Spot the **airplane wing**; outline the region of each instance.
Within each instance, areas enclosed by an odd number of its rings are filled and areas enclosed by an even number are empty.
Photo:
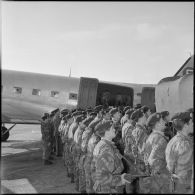
[[[51,112],[51,111],[56,108],[45,105],[38,104],[33,102],[21,101],[8,98],[4,98],[3,100],[2,98],[2,105],[1,122],[4,123],[26,124],[40,124],[41,116],[46,112]]]

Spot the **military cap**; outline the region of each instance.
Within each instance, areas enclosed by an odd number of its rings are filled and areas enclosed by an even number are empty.
[[[69,114],[65,115],[65,116],[67,120],[71,118],[72,118],[71,114]]]
[[[93,117],[88,117],[90,118],[86,118],[85,121],[84,119],[82,123],[87,126],[93,121],[91,120],[95,120],[94,119]]]
[[[125,112],[131,108],[130,106],[126,106],[123,110]]]
[[[125,114],[131,116],[134,111],[134,109],[130,109],[126,110]]]
[[[160,121],[161,117],[161,114],[159,113],[155,113],[151,114],[148,118],[146,122],[146,125],[150,127],[151,126],[155,125],[156,123],[156,122]]]
[[[167,111],[163,111],[160,113],[163,119],[170,114],[169,113],[168,111]]]
[[[144,114],[142,110],[143,109],[138,109],[134,111],[131,115],[131,119],[133,120],[137,120],[143,116]]]
[[[144,114],[145,113],[150,109],[149,107],[144,105],[144,106],[141,107],[141,108]]]
[[[95,111],[99,112],[99,111],[103,109],[103,105],[99,105],[95,107],[94,110]]]
[[[174,119],[179,120],[184,122],[188,122],[191,118],[192,120],[192,115],[191,117],[190,112],[179,112],[175,114],[174,114],[172,118],[172,120],[176,120]]]
[[[103,136],[106,130],[109,130],[113,123],[110,119],[109,121],[102,121],[96,125],[95,130],[95,134],[96,134],[101,137]]]
[[[109,112],[112,116],[113,115],[118,112],[120,111],[116,108],[112,108]]]
[[[96,116],[97,114],[97,112],[92,112],[88,115],[91,116]]]

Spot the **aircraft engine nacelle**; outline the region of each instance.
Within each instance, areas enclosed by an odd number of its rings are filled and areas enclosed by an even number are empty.
[[[193,74],[187,74],[181,77],[177,76],[178,77],[168,77],[163,79],[159,82],[155,88],[155,97],[156,111],[158,112],[165,111],[165,110],[169,111],[171,116],[177,112],[181,112],[193,107],[193,94],[194,96],[193,89],[194,89],[193,84],[193,78],[194,80]]]

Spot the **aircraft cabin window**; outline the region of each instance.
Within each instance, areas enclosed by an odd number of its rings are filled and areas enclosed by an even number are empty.
[[[69,99],[76,100],[77,100],[77,94],[73,93],[70,93],[69,95]]]
[[[41,92],[40,89],[33,89],[32,91],[32,95],[36,95],[40,96]]]
[[[58,97],[59,96],[59,92],[57,91],[51,91],[51,97]]]
[[[21,94],[22,92],[22,88],[20,87],[14,87],[13,93],[14,92],[16,94]]]

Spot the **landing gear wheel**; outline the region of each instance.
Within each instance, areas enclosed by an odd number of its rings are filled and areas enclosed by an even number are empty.
[[[3,126],[1,131],[1,141],[7,141],[8,138],[9,138],[9,131],[7,131],[7,128]],[[6,131],[7,131],[7,132]],[[6,132],[6,133],[5,132]]]

